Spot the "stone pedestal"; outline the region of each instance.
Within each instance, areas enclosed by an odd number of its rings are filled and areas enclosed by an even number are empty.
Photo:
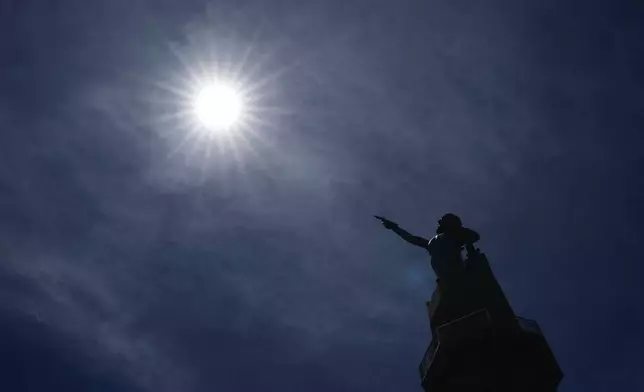
[[[439,392],[485,391],[494,392],[555,392],[563,375],[544,337],[535,321],[520,318],[515,315],[495,277],[484,254],[471,250],[466,261],[466,268],[462,275],[448,282],[437,282],[437,287],[427,306],[433,338],[420,365],[421,384],[426,392]]]

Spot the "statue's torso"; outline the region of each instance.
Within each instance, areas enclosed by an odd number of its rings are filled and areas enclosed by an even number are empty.
[[[430,240],[427,247],[431,257],[431,264],[438,278],[445,278],[451,274],[456,273],[462,270],[463,266],[461,251],[463,244],[461,240],[456,236],[449,233],[443,233],[437,235]]]

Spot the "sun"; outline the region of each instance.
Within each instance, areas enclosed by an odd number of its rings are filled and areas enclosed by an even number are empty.
[[[250,161],[258,164],[262,153],[272,154],[276,146],[272,131],[279,131],[285,115],[292,113],[292,109],[284,107],[282,94],[284,90],[278,82],[301,63],[285,64],[274,62],[273,54],[263,51],[265,46],[257,46],[255,40],[260,38],[262,34],[255,34],[252,42],[237,41],[233,35],[221,43],[207,28],[203,35],[197,34],[185,44],[169,42],[168,48],[173,60],[162,67],[159,75],[152,80],[144,75],[140,77],[143,82],[154,87],[146,98],[147,111],[146,116],[150,127],[163,141],[167,151],[164,164],[176,170],[182,181],[193,178],[189,172],[183,173],[180,168],[198,169],[195,173],[194,179],[204,180],[213,176],[226,176],[234,169],[236,174],[243,173]],[[260,47],[263,52],[256,52]]]
[[[196,96],[194,106],[195,114],[203,126],[207,129],[215,131],[230,129],[239,122],[243,114],[243,101],[241,93],[232,86],[223,82],[216,81],[201,87]]]

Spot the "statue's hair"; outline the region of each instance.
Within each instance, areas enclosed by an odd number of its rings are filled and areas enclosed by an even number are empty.
[[[443,233],[449,228],[459,228],[463,227],[461,219],[456,215],[452,213],[446,213],[439,221],[439,225],[436,231],[438,235],[439,234]]]

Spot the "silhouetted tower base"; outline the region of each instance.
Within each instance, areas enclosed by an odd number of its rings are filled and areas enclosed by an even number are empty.
[[[451,282],[439,282],[431,300],[427,304],[433,338],[420,365],[420,374],[424,390],[428,392],[460,392],[464,391],[491,392],[555,392],[563,375],[549,347],[536,322],[515,316],[484,255],[470,247],[465,271],[462,276]]]

